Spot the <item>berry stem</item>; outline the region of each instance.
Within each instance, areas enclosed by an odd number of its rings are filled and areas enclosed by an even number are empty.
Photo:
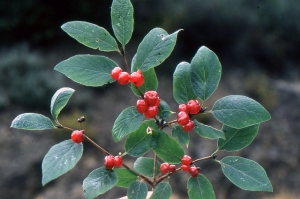
[[[211,159],[215,159],[217,156],[213,154],[213,155],[208,156],[194,160],[193,162],[192,160],[192,164],[193,164],[200,161]]]
[[[84,135],[86,139],[90,142],[97,148],[101,150],[107,155],[111,155],[114,156],[111,154],[100,146],[87,136],[85,135]]]
[[[153,186],[155,187],[157,183],[156,180],[156,172],[157,160],[157,156],[155,153],[154,158],[154,167],[153,171],[154,169],[153,178]]]
[[[124,61],[124,62],[126,66],[127,71],[130,75],[130,69],[126,58],[125,54],[126,53],[122,54]]]
[[[139,93],[142,99],[144,99],[144,95],[143,94],[140,90],[139,87],[135,86],[135,87]]]
[[[60,125],[56,125],[57,128],[61,128],[66,129],[72,131],[74,131],[74,129]]]

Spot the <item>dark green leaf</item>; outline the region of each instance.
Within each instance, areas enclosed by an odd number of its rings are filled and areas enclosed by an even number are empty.
[[[75,90],[71,88],[65,87],[56,91],[56,92],[53,96],[51,102],[51,107],[50,105],[51,111],[51,112],[53,119],[57,122],[58,122],[57,118],[60,112],[65,106],[69,100]]]
[[[102,51],[118,51],[118,47],[116,41],[110,34],[107,30],[94,24],[86,22],[80,21],[71,21],[73,22],[68,22],[62,25],[61,28],[69,35],[75,39],[80,43],[81,43],[86,46],[94,49],[98,49]]]
[[[116,37],[122,45],[125,50],[125,46],[129,41],[132,35],[133,29],[134,20],[133,15],[133,7],[130,1],[131,0],[113,0],[111,8],[111,12],[112,26],[114,33]]]
[[[223,132],[210,126],[206,125],[205,125],[201,123],[194,119],[195,127],[194,129],[196,133],[202,137],[210,139],[214,139],[221,138],[225,139],[225,136]]]
[[[245,96],[237,95],[232,95],[221,98],[217,101],[212,108],[212,112],[215,118],[226,125],[235,128],[239,129],[266,121],[270,119],[270,115],[266,109],[260,104],[254,100]]]
[[[204,175],[200,174],[197,178],[190,177],[190,178],[187,185],[188,191],[189,199],[214,199],[216,198],[215,195],[213,188],[210,182]]]
[[[195,94],[204,101],[209,98],[216,89],[219,83],[221,76],[221,65],[217,56],[213,51],[204,46],[202,46],[197,52],[195,56],[193,58],[191,62],[191,80],[193,89]]]
[[[146,184],[140,181],[139,182],[135,182],[131,184],[131,185],[127,191],[127,195],[128,199],[146,199],[148,190]]]
[[[189,133],[188,133],[184,131],[183,132],[182,126],[174,126],[172,129],[172,135],[173,137],[178,139],[179,143],[183,145],[186,145],[187,148],[189,143],[190,138]]]
[[[140,157],[135,161],[134,166],[134,170],[135,170],[139,173],[144,175],[148,177],[153,177],[154,169],[154,159],[152,158],[142,157]],[[158,176],[160,173],[160,164],[157,160],[156,167],[156,175]]]
[[[197,97],[194,93],[193,88],[192,90],[191,79],[190,68],[191,68],[190,64],[186,62],[180,62],[182,63],[178,64],[174,72],[173,77],[173,94],[174,98],[178,104],[186,103],[190,100],[193,99],[197,99]]]
[[[55,128],[55,127],[52,122],[49,118],[44,116],[40,114],[32,113],[26,113],[18,115],[12,122],[11,127],[12,128],[14,128],[28,130],[40,130],[51,129]]]
[[[73,168],[81,158],[83,151],[83,147],[82,143],[76,144],[78,143],[75,143],[70,139],[62,142],[51,147],[47,154],[45,156],[42,163],[42,173],[43,175],[42,180],[42,184],[44,185],[62,175]]]
[[[171,195],[172,191],[172,189],[169,183],[162,182],[158,184],[155,188],[152,195],[151,195],[150,199],[169,199]]]
[[[55,70],[62,73],[74,81],[80,84],[88,86],[100,86],[114,81],[111,76],[111,72],[113,68],[117,66],[117,64],[108,58],[103,56],[87,55],[77,55],[61,62],[55,66]]]
[[[257,163],[251,160],[236,156],[229,156],[224,158],[220,161],[219,162],[221,165],[222,170],[225,176],[234,184],[240,188],[245,190],[252,191],[265,191],[272,192],[273,188],[270,182],[264,169]]]
[[[123,138],[129,134],[133,132],[139,128],[143,120],[143,115],[138,112],[135,107],[131,106],[133,107],[129,107],[122,111],[115,121],[112,131],[112,135],[115,142],[119,141]]]
[[[141,92],[141,93],[145,93],[147,91],[152,90],[156,90],[158,86],[158,82],[156,74],[154,68],[152,68],[147,71],[143,72],[144,80],[144,84],[142,86],[138,87]],[[131,84],[132,92],[133,90],[134,94],[140,97],[140,94],[136,88],[133,84]]]
[[[117,175],[118,179],[118,183],[115,185],[119,187],[129,188],[130,185],[138,179],[138,176],[133,172],[127,169],[121,168],[118,168],[114,169],[114,170]]]
[[[226,140],[223,139],[219,139],[218,142],[218,149],[221,150],[225,150],[230,152],[239,150],[249,145],[253,140],[257,134],[259,126],[258,124],[256,125],[255,125],[240,129],[231,128],[231,127],[224,125],[222,129],[225,134]]]
[[[160,100],[159,110],[158,117],[165,120],[171,116],[174,112],[172,112],[169,106],[164,100]]]

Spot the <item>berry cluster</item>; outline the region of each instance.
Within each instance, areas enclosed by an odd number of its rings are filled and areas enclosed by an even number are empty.
[[[84,130],[74,130],[71,135],[71,140],[72,138],[73,142],[77,143],[81,143],[84,139],[84,132],[85,134]]]
[[[181,125],[184,131],[187,132],[191,131],[194,127],[194,123],[191,119],[190,121],[190,115],[194,115],[199,113],[201,110],[201,106],[197,100],[191,100],[186,104],[180,104],[178,108],[177,123]]]
[[[192,162],[192,158],[189,156],[188,155],[184,155],[181,160],[182,165],[180,166],[181,170],[185,172],[189,172],[192,177],[196,178],[199,174],[200,170],[200,167],[190,166]]]
[[[144,98],[142,99],[140,99],[137,101],[136,108],[139,113],[143,113],[146,118],[151,118],[155,117],[158,113],[159,111],[158,107],[160,104],[160,99],[157,92],[155,91],[147,91],[146,93],[145,91]]]
[[[172,172],[172,173],[176,171],[176,166],[172,164],[171,166],[169,163],[162,163],[160,167],[160,169],[161,173],[165,174],[171,172]]]
[[[144,82],[144,77],[141,70],[136,71],[138,72],[133,72],[130,76],[128,72],[123,72],[121,68],[119,67],[115,67],[111,72],[111,77],[115,80],[117,80],[119,84],[124,85],[129,83],[130,82],[136,86],[141,86]]]
[[[120,156],[115,156],[109,155],[104,158],[104,163],[105,167],[107,170],[111,170],[113,167],[117,167],[117,168],[122,166],[123,162],[122,157]]]

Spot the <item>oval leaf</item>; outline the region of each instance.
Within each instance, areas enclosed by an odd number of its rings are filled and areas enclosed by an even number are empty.
[[[180,62],[182,63],[178,64],[174,72],[173,77],[173,94],[174,98],[178,104],[186,103],[190,100],[192,99],[196,99],[197,97],[194,93],[193,88],[192,90],[191,80],[190,69],[191,67],[189,63],[185,62]]]
[[[178,140],[180,144],[185,145],[186,145],[187,148],[189,143],[190,138],[189,133],[185,132],[182,127],[183,126],[174,126],[172,129],[172,136]]]
[[[138,179],[138,177],[135,173],[130,170],[122,168],[115,168],[114,170],[117,175],[118,179],[118,181],[116,185],[116,186],[120,187],[129,188],[130,185]]]
[[[204,101],[209,98],[216,89],[219,83],[221,76],[221,64],[216,54],[205,46],[202,46],[197,52],[193,58],[191,62],[191,80],[193,89],[195,94]]]
[[[61,28],[69,35],[80,43],[86,46],[94,49],[98,49],[102,51],[118,51],[118,46],[115,39],[113,38],[107,30],[94,24],[88,22],[78,21],[71,21],[73,22],[68,22],[62,25]]]
[[[55,70],[62,73],[74,81],[80,84],[88,86],[100,86],[114,81],[111,76],[111,70],[118,65],[115,62],[106,57],[102,56],[86,55],[77,55],[61,62],[55,66]]]
[[[250,126],[245,128],[239,129],[232,128],[228,126],[224,125],[222,129],[222,130],[225,134],[226,140],[222,139],[219,139],[218,142],[218,149],[221,150],[225,150],[229,152],[234,151],[240,150],[244,148],[250,144],[253,141],[257,134],[258,132],[259,126],[258,124],[256,125]]]
[[[115,142],[119,141],[123,138],[129,134],[133,132],[139,128],[143,120],[143,115],[138,112],[135,107],[131,106],[133,107],[129,107],[122,111],[115,121],[112,131],[112,136]]]
[[[201,123],[196,120],[194,120],[195,125],[196,125],[194,129],[196,133],[202,137],[210,139],[214,139],[221,138],[225,139],[225,136],[223,132],[210,126],[206,125],[205,125]]]
[[[143,157],[139,157],[134,163],[134,170],[135,170],[141,174],[142,174],[148,177],[153,177],[154,169],[154,159],[152,158]],[[161,165],[157,160],[156,165],[156,175],[157,177],[160,173],[160,165]]]
[[[222,170],[225,176],[234,184],[240,188],[245,190],[252,191],[265,191],[272,192],[273,190],[272,186],[270,182],[264,169],[257,163],[251,160],[236,156],[229,156],[224,158],[220,161],[219,162],[221,165]]]
[[[146,184],[140,181],[139,182],[135,182],[131,184],[131,185],[127,191],[127,195],[128,199],[146,199],[148,190]]]
[[[79,144],[75,143],[70,139],[69,139],[55,145],[51,147],[47,154],[45,156],[42,163],[42,173],[43,175],[42,180],[42,184],[44,185],[50,181],[62,175],[73,168],[81,158],[83,151],[83,147],[82,143]]]
[[[84,179],[83,184],[83,188],[84,194],[86,199],[92,199],[99,195],[104,193],[114,187],[118,181],[118,179],[116,173],[112,170],[106,170],[103,166],[99,168],[94,170]]]
[[[266,109],[260,104],[254,100],[245,96],[237,95],[232,95],[221,98],[214,105],[212,109],[213,116],[218,120],[228,126],[239,129],[266,121],[270,119],[270,115]]]
[[[213,188],[210,182],[204,175],[200,174],[197,178],[190,177],[187,184],[189,199],[214,199],[216,198],[215,195]]]
[[[170,198],[172,193],[172,189],[169,183],[162,182],[158,184],[155,188],[152,195],[151,195],[150,199],[168,199]]]
[[[28,130],[40,130],[51,129],[55,128],[55,127],[52,122],[49,118],[44,116],[40,114],[32,113],[26,113],[18,115],[12,122],[11,127],[12,128],[14,128]]]
[[[154,28],[148,33],[140,44],[137,50],[136,56],[136,60],[134,64],[134,68],[139,69],[143,71],[146,71],[160,64],[170,55],[173,50],[176,43],[177,35],[180,30],[179,30],[174,33],[170,35],[164,30],[160,28]]]
[[[130,1],[131,0],[113,0],[111,8],[111,14],[112,26],[114,33],[116,37],[122,45],[125,50],[125,46],[129,41],[132,35],[133,29],[134,20],[133,15],[133,7]]]
[[[65,87],[56,91],[56,92],[53,96],[51,101],[51,105],[50,108],[53,119],[57,122],[58,122],[57,118],[60,112],[65,106],[69,100],[75,90],[71,88]]]

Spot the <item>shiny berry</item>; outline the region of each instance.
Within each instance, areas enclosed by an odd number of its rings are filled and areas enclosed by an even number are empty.
[[[160,98],[158,96],[155,106],[157,106],[157,108],[160,104]]]
[[[147,91],[146,93],[145,91],[144,98],[145,102],[150,106],[155,106],[157,104],[158,98],[159,100],[158,93],[155,91]]]
[[[111,170],[114,166],[114,157],[110,155],[106,156],[104,159],[104,163],[105,167],[107,170]]]
[[[187,110],[187,105],[185,104],[180,104],[178,108],[178,112],[183,112],[181,111],[188,113],[189,113],[188,108]]]
[[[191,165],[192,159],[190,156],[186,155],[184,155],[181,160],[182,165],[188,165],[189,167],[190,163]]]
[[[139,113],[145,113],[148,109],[149,106],[148,105],[143,99],[139,99],[141,100],[137,100],[136,108]]]
[[[145,117],[147,118],[151,118],[155,117],[158,113],[159,111],[157,106],[149,106],[148,109],[144,114]]]
[[[195,126],[193,121],[191,120],[189,120],[189,121],[186,125],[182,126],[183,130],[186,132],[187,132],[191,131],[194,127]]]
[[[160,167],[160,169],[161,173],[165,174],[169,172],[170,170],[170,165],[167,163],[162,163]]]
[[[126,72],[121,72],[119,75],[118,79],[117,80],[119,84],[124,85],[129,83],[130,81],[130,75]]]
[[[134,85],[138,87],[142,85],[144,82],[144,76],[143,76],[141,71],[139,69],[137,72],[133,72],[130,77],[130,82],[134,84]]]
[[[199,174],[200,168],[198,167],[193,167],[195,166],[189,168],[189,172],[193,178],[196,178]]]
[[[119,76],[122,71],[123,70],[119,67],[115,67],[111,72],[111,76],[114,80],[118,80]]]
[[[190,117],[189,119],[189,115],[185,112],[181,111],[182,112],[179,112],[177,116],[177,120],[178,124],[182,125],[186,125],[189,121]]]
[[[84,139],[84,130],[74,130],[71,135],[71,140],[72,138],[73,142],[77,143],[81,143]]]
[[[121,167],[123,163],[122,157],[120,156],[115,156],[114,159],[114,166],[117,167]]]
[[[197,100],[191,100],[187,103],[187,107],[190,114],[198,114],[200,112],[201,108],[201,106]]]
[[[172,173],[176,171],[176,165],[170,165],[170,172],[172,172]]]
[[[189,170],[190,166],[188,165],[184,165],[182,164],[180,168],[181,168],[181,170],[185,172],[189,172]]]

